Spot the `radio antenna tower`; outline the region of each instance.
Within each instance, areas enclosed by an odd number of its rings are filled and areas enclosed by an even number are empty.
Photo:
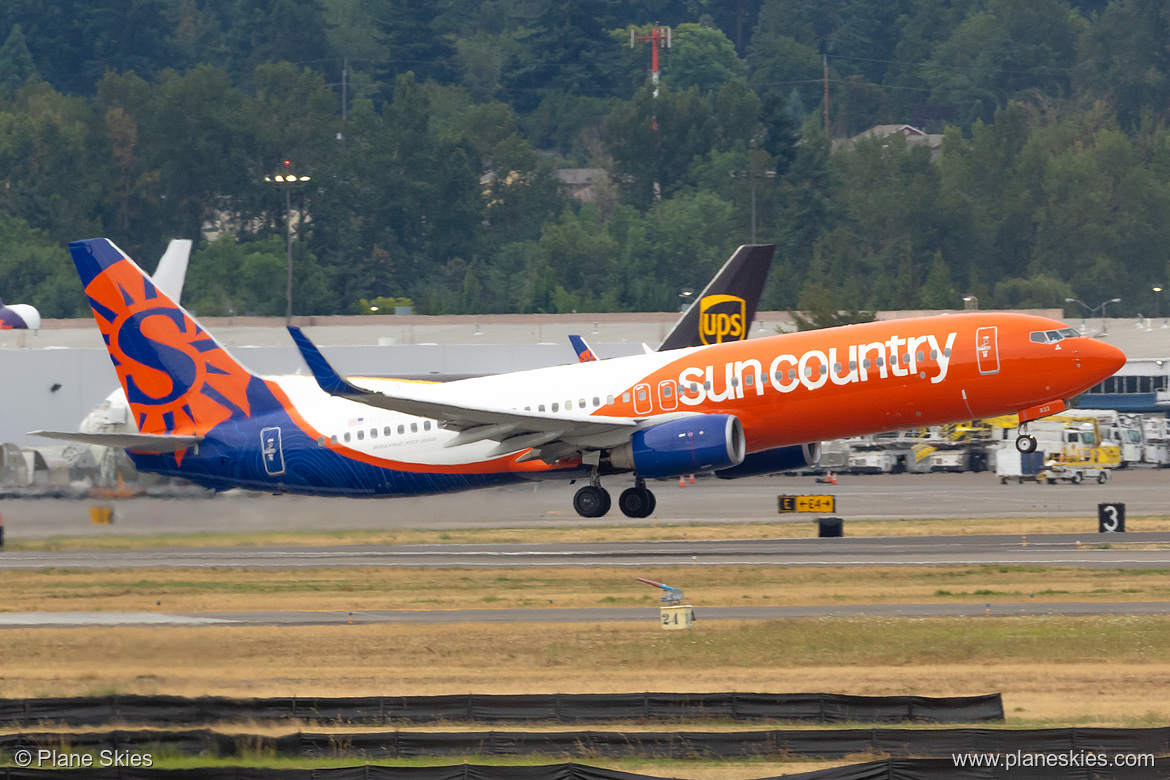
[[[653,97],[656,101],[659,96],[659,86],[660,82],[659,69],[659,48],[671,48],[672,37],[670,28],[655,25],[648,36],[637,36],[635,28],[630,27],[630,47],[635,48],[637,41],[650,41],[652,53],[651,62],[651,75],[653,87]],[[657,136],[658,128],[656,110],[652,117],[652,128],[655,133],[656,146],[660,143]],[[661,200],[661,189],[659,184],[656,180],[653,185],[655,200]]]

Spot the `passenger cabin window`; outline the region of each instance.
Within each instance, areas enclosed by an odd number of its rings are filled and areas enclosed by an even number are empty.
[[[401,435],[405,432],[405,426],[401,424],[397,426],[397,433]]]
[[[578,400],[578,408],[583,410],[585,409],[587,405],[586,403],[586,399],[582,398]]]
[[[378,432],[376,428],[372,428],[370,431],[370,437],[373,439],[377,438]]]
[[[557,403],[552,403],[551,407],[551,411],[555,413],[559,411],[559,404]]]
[[[614,396],[612,395],[608,395],[607,398],[607,402],[606,400],[607,405],[612,405],[614,402]]]
[[[383,430],[383,435],[388,437],[392,435],[392,430],[391,426],[385,426]]]
[[[418,431],[418,424],[416,423],[411,423],[410,428],[411,432],[413,433],[417,433]]]
[[[600,401],[599,397],[593,397],[593,406],[595,407],[599,407],[600,405]]]
[[[350,442],[351,438],[351,434],[349,432],[345,432],[347,433],[344,433],[344,440],[346,443]]]
[[[324,436],[320,436],[316,439],[319,447],[324,447],[326,443],[326,440]]]
[[[572,401],[570,400],[566,400],[565,405],[565,410],[568,411],[572,410],[573,406],[572,405]]]
[[[358,431],[357,432],[357,438],[359,441],[364,440],[364,431],[360,430]]]
[[[431,428],[431,422],[430,420],[426,420],[423,425],[424,429],[424,430],[429,431]]]
[[[540,404],[539,406],[538,404],[538,411],[541,412],[545,412],[546,410],[545,406],[544,404]]]
[[[331,438],[331,443],[336,444],[338,443],[338,436],[336,435],[332,435]]]
[[[627,392],[623,393],[622,398],[623,402],[628,403],[630,400],[630,392]]]
[[[640,401],[646,401],[647,395],[645,388],[639,388],[637,391],[637,399]],[[733,385],[735,384],[735,380],[733,378]]]
[[[664,385],[663,388],[663,395],[666,399],[672,397],[673,393],[673,387],[670,385]]]

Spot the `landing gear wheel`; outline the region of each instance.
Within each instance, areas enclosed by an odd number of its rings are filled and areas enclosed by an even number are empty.
[[[644,518],[649,516],[655,508],[656,501],[651,491],[643,487],[632,487],[623,491],[619,497],[619,507],[626,516],[633,518]]]
[[[1037,448],[1038,444],[1036,438],[1030,435],[1022,435],[1017,437],[1015,444],[1018,451],[1025,454],[1034,452]]]
[[[611,506],[611,499],[607,491],[598,486],[588,485],[579,489],[574,496],[573,505],[579,515],[589,518],[604,516],[609,510]]]

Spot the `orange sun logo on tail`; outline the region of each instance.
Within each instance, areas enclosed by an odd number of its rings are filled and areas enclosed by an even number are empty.
[[[162,294],[136,265],[117,250],[117,258],[103,249],[114,247],[108,242],[79,258],[93,241],[71,245],[75,260],[87,283],[86,291],[102,334],[141,433],[204,433],[234,416],[246,416],[251,412],[247,391],[252,376],[179,307]],[[86,281],[85,269],[96,272]]]

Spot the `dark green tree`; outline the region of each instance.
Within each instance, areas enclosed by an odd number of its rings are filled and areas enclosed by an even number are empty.
[[[14,91],[24,84],[26,80],[37,75],[37,71],[19,24],[12,26],[11,30],[3,45],[0,49],[0,85]]]

